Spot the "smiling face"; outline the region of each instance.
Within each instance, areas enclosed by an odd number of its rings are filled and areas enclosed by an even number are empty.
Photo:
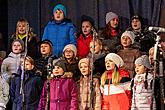
[[[64,12],[61,10],[59,9],[57,10],[53,13],[54,17],[55,20],[58,21],[62,21],[63,20],[65,16],[64,17]]]
[[[111,27],[113,28],[117,28],[119,24],[119,19],[117,18],[113,18],[115,19],[110,20],[110,22],[109,22]]]
[[[12,52],[16,54],[17,54],[21,53],[23,48],[22,47],[21,43],[19,41],[15,41],[12,45]]]
[[[90,68],[88,64],[83,62],[82,62],[79,67],[80,71],[83,76],[88,76],[90,73]]]
[[[82,24],[82,28],[81,26],[83,34],[86,36],[88,36],[91,32],[92,26],[90,22],[88,21],[83,21]]]
[[[105,62],[106,70],[113,70],[115,67],[115,63],[114,62],[110,60],[106,60]]]
[[[63,68],[62,68],[59,66],[54,66],[53,71],[53,75],[58,76],[59,75],[63,75],[64,71]]]
[[[125,36],[121,37],[121,43],[124,48],[129,48],[132,42],[132,41],[129,36]]]
[[[147,68],[143,65],[139,64],[135,64],[135,70],[136,74],[142,74],[146,73]]]

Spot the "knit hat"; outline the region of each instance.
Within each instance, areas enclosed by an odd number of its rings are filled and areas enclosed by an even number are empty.
[[[66,7],[65,6],[61,4],[58,4],[54,7],[53,12],[53,13],[58,10],[58,9],[63,11],[64,13],[65,18],[67,16]]]
[[[15,39],[12,43],[12,47],[15,42],[19,42],[20,43],[22,47],[22,52],[24,49],[24,41],[20,39]]]
[[[63,50],[63,52],[67,49],[71,49],[76,57],[77,55],[77,50],[76,46],[72,44],[69,44],[65,46]]]
[[[121,38],[125,36],[128,36],[131,40],[133,45],[135,37],[135,34],[131,31],[126,31],[122,34]]]
[[[118,67],[122,67],[124,64],[124,62],[120,56],[114,53],[110,53],[106,55],[108,56],[105,57],[105,61],[110,60],[114,62],[117,66]]]
[[[90,59],[88,58],[83,58],[79,61],[78,65],[80,69],[80,67],[81,63],[85,63],[90,66]]]
[[[60,59],[56,59],[54,60],[53,61],[53,66],[57,66],[61,67],[64,71],[66,71],[66,67],[64,61],[65,60]]]
[[[106,24],[108,24],[110,20],[115,19],[113,18],[118,18],[118,15],[117,14],[112,12],[108,12],[106,15]]]
[[[151,67],[148,56],[146,55],[142,55],[142,56],[138,58],[135,60],[135,64],[138,64],[143,65],[147,68],[150,69]]]

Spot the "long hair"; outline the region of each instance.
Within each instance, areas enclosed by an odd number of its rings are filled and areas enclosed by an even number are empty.
[[[112,84],[117,85],[120,81],[120,76],[118,67],[115,65],[114,72],[113,70],[112,77]],[[102,74],[101,79],[101,86],[104,86],[107,79],[107,75],[108,71],[106,71]]]

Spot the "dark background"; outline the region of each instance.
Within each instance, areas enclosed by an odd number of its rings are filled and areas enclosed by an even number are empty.
[[[68,14],[68,18],[70,18],[77,27],[79,30],[80,24],[80,18],[83,14],[91,16],[95,21],[95,25],[97,29],[105,26],[105,14],[110,11],[112,11],[118,14],[120,18],[120,28],[124,30],[126,28],[129,26],[129,22],[130,18],[133,14],[138,14],[144,18],[144,22],[146,25],[153,26],[158,26],[165,27],[165,4],[165,0],[0,0],[0,31],[3,35],[5,43],[6,45],[8,40],[8,39],[11,35],[11,34],[15,32],[16,24],[17,20],[22,17],[26,18],[29,22],[31,27],[33,27],[35,31],[39,38],[42,36],[44,27],[45,26],[52,15],[52,10],[55,5],[59,3],[63,3],[66,6]]]

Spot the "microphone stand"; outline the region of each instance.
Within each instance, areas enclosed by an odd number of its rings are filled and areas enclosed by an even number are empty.
[[[24,79],[25,73],[24,75],[25,71],[25,61],[27,54],[27,48],[28,36],[29,28],[29,24],[27,23],[26,33],[25,46],[25,52],[23,57],[24,61],[23,59],[23,64],[21,64],[21,71],[22,69],[21,76],[21,80],[20,93],[22,96],[22,110],[26,110],[25,105],[25,99],[24,86]]]
[[[152,90],[153,93],[152,93],[154,97],[154,92],[155,88],[154,89],[155,85],[155,78],[158,71],[157,70],[157,66],[159,66],[159,77],[160,81],[159,79],[160,85],[160,94],[161,108],[160,106],[161,110],[164,110],[164,83],[163,68],[163,57],[160,53],[159,48],[158,44],[159,46],[160,37],[161,36],[157,35],[158,31],[156,34],[156,43],[154,47],[154,70],[153,74],[154,72],[153,77],[154,75],[153,80],[152,86],[153,92]],[[153,97],[152,100],[153,102]],[[153,109],[153,104],[152,107]]]
[[[93,80],[93,72],[94,60],[94,56],[95,52],[94,54],[95,48],[95,38],[97,35],[97,34],[96,30],[92,27],[92,29],[91,29],[93,32],[93,37],[92,41],[93,41],[92,53],[92,57],[90,61],[91,73],[90,78],[91,76],[90,80],[91,78],[90,83],[90,110],[93,110],[94,109],[93,105],[94,93]]]

